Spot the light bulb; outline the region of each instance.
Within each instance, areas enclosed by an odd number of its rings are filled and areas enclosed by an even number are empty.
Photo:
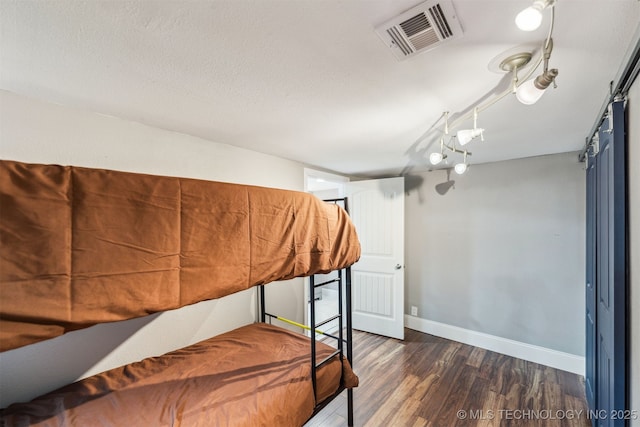
[[[516,96],[519,101],[524,104],[529,105],[536,103],[542,96],[551,83],[553,83],[558,74],[558,69],[548,69],[534,79],[527,81],[517,88],[516,92]]]
[[[460,175],[465,173],[467,169],[467,164],[465,163],[459,163],[455,165],[454,169],[456,173]]]
[[[518,28],[524,31],[533,31],[537,29],[541,25],[542,19],[542,11],[543,7],[537,2],[532,6],[527,8],[522,11],[516,16],[515,21]]]
[[[461,145],[465,145],[475,138],[482,135],[485,129],[479,128],[471,129],[461,130],[457,132],[457,137],[458,141]]]
[[[440,163],[443,159],[444,158],[443,154],[438,152],[435,152],[430,154],[429,159],[431,164],[436,165]]]
[[[535,78],[527,81],[518,87],[516,91],[516,96],[518,100],[522,103],[526,105],[530,105],[534,104],[541,98],[545,91],[545,89],[538,88],[535,84]]]

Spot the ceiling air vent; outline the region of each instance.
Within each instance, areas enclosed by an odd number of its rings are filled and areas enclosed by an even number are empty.
[[[392,51],[398,60],[403,60],[422,52],[430,50],[452,40],[462,37],[462,31],[452,4],[450,0],[435,1],[430,0],[411,9],[377,27],[376,32]]]

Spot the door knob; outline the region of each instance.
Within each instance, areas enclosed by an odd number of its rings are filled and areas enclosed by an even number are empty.
[[[399,264],[398,263],[395,267],[396,270],[398,270],[402,268],[403,267]]]

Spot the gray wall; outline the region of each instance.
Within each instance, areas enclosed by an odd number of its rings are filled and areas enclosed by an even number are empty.
[[[635,410],[639,419],[631,420],[631,426],[640,427],[640,160],[640,111],[640,80],[636,80],[631,89],[629,95],[627,117],[629,121],[628,127],[629,147],[628,153],[629,177],[629,208],[630,276],[630,345],[630,355],[631,403],[629,409]]]
[[[421,318],[580,356],[584,355],[584,338],[585,178],[584,165],[578,162],[576,152],[472,166],[465,175],[450,174],[457,184],[444,195],[439,195],[434,188],[436,184],[446,181],[446,171],[426,172],[410,179],[417,182],[422,178],[422,186],[408,193],[406,200],[406,285],[405,312],[410,314],[410,306],[415,305]]]

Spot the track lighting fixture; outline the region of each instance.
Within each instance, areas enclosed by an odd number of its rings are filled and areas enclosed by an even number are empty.
[[[516,16],[515,21],[518,28],[524,31],[534,31],[541,25],[542,19],[542,11],[546,8],[554,6],[556,0],[534,0],[533,5],[523,10]]]
[[[558,69],[549,69],[548,66],[549,59],[553,48],[553,40],[549,37],[545,43],[543,50],[544,66],[542,74],[533,79],[527,81],[519,86],[516,91],[516,96],[519,101],[524,104],[529,105],[536,103],[542,96],[547,88],[553,83],[555,88],[555,79],[558,74]]]
[[[444,141],[444,137],[448,135],[449,131],[448,122],[448,116],[449,112],[444,112],[443,114],[445,118],[445,127],[444,134],[440,140],[440,152],[435,152],[430,154],[429,158],[431,165],[436,165],[443,161],[448,156],[444,152],[445,145]]]
[[[447,157],[446,155],[442,153],[442,149],[441,152],[437,152],[431,153],[430,157],[429,158],[430,162],[432,165],[436,165],[443,161]]]
[[[468,168],[467,161],[467,155],[468,153],[465,149],[463,156],[463,162],[461,163],[456,164],[454,167],[455,172],[460,175],[465,173]]]
[[[473,129],[469,129],[461,130],[457,132],[457,137],[458,141],[461,145],[465,145],[475,138],[480,137],[482,141],[484,141],[483,136],[484,129],[480,128],[477,128],[477,121],[478,111],[477,106],[474,110],[474,125]]]
[[[461,145],[465,145],[475,138],[480,136],[482,140],[482,137],[484,129],[464,129],[466,130],[461,130],[457,132],[457,136],[458,140]]]
[[[455,165],[454,169],[456,173],[461,175],[461,174],[465,173],[467,169],[467,165],[464,163],[459,163]]]
[[[516,93],[517,98],[522,104],[531,105],[537,102],[542,96],[550,84],[553,83],[555,78],[558,74],[558,69],[552,69],[544,72],[539,76],[524,83],[519,87]]]
[[[429,160],[432,165],[437,165],[447,158],[446,151],[463,155],[463,162],[455,164],[454,169],[457,174],[464,174],[468,168],[467,158],[471,153],[456,147],[456,139],[462,147],[478,137],[484,142],[484,128],[477,128],[477,121],[478,113],[490,107],[505,97],[515,94],[516,98],[523,104],[531,105],[537,102],[551,84],[556,85],[555,80],[558,74],[558,69],[549,69],[548,65],[553,47],[552,35],[555,21],[555,8],[556,0],[534,0],[532,6],[522,11],[516,18],[517,26],[526,31],[531,31],[539,27],[542,20],[542,11],[548,8],[551,12],[551,19],[548,33],[542,48],[542,54],[536,57],[535,62],[532,66],[526,67],[533,59],[533,52],[524,52],[513,54],[504,59],[499,65],[502,70],[513,74],[511,87],[487,101],[476,105],[473,111],[473,129],[459,129],[454,137],[445,142],[445,136],[449,136],[448,112],[444,112],[445,122],[445,130],[440,142],[440,151],[429,154]],[[470,118],[468,112],[456,118],[451,126],[455,128],[461,122]],[[543,72],[536,77],[531,78],[535,71],[544,61]],[[523,83],[519,83],[518,71],[526,69]]]
[[[516,93],[519,81],[518,76],[518,71],[528,64],[531,60],[532,54],[528,52],[523,52],[514,54],[507,57],[499,64],[499,68],[504,71],[513,73],[512,84],[512,92]]]
[[[443,135],[440,140],[440,151],[438,152],[430,153],[429,160],[432,165],[436,165],[442,162],[447,156],[444,151],[447,150],[453,153],[458,153],[464,155],[464,159],[463,163],[456,164],[454,168],[458,174],[464,173],[467,167],[467,155],[472,155],[467,151],[458,149],[455,144],[455,137],[450,140],[454,142],[451,145],[447,144],[444,139],[448,134],[448,112],[442,113],[445,117],[445,131]],[[482,128],[477,130],[482,131]]]

